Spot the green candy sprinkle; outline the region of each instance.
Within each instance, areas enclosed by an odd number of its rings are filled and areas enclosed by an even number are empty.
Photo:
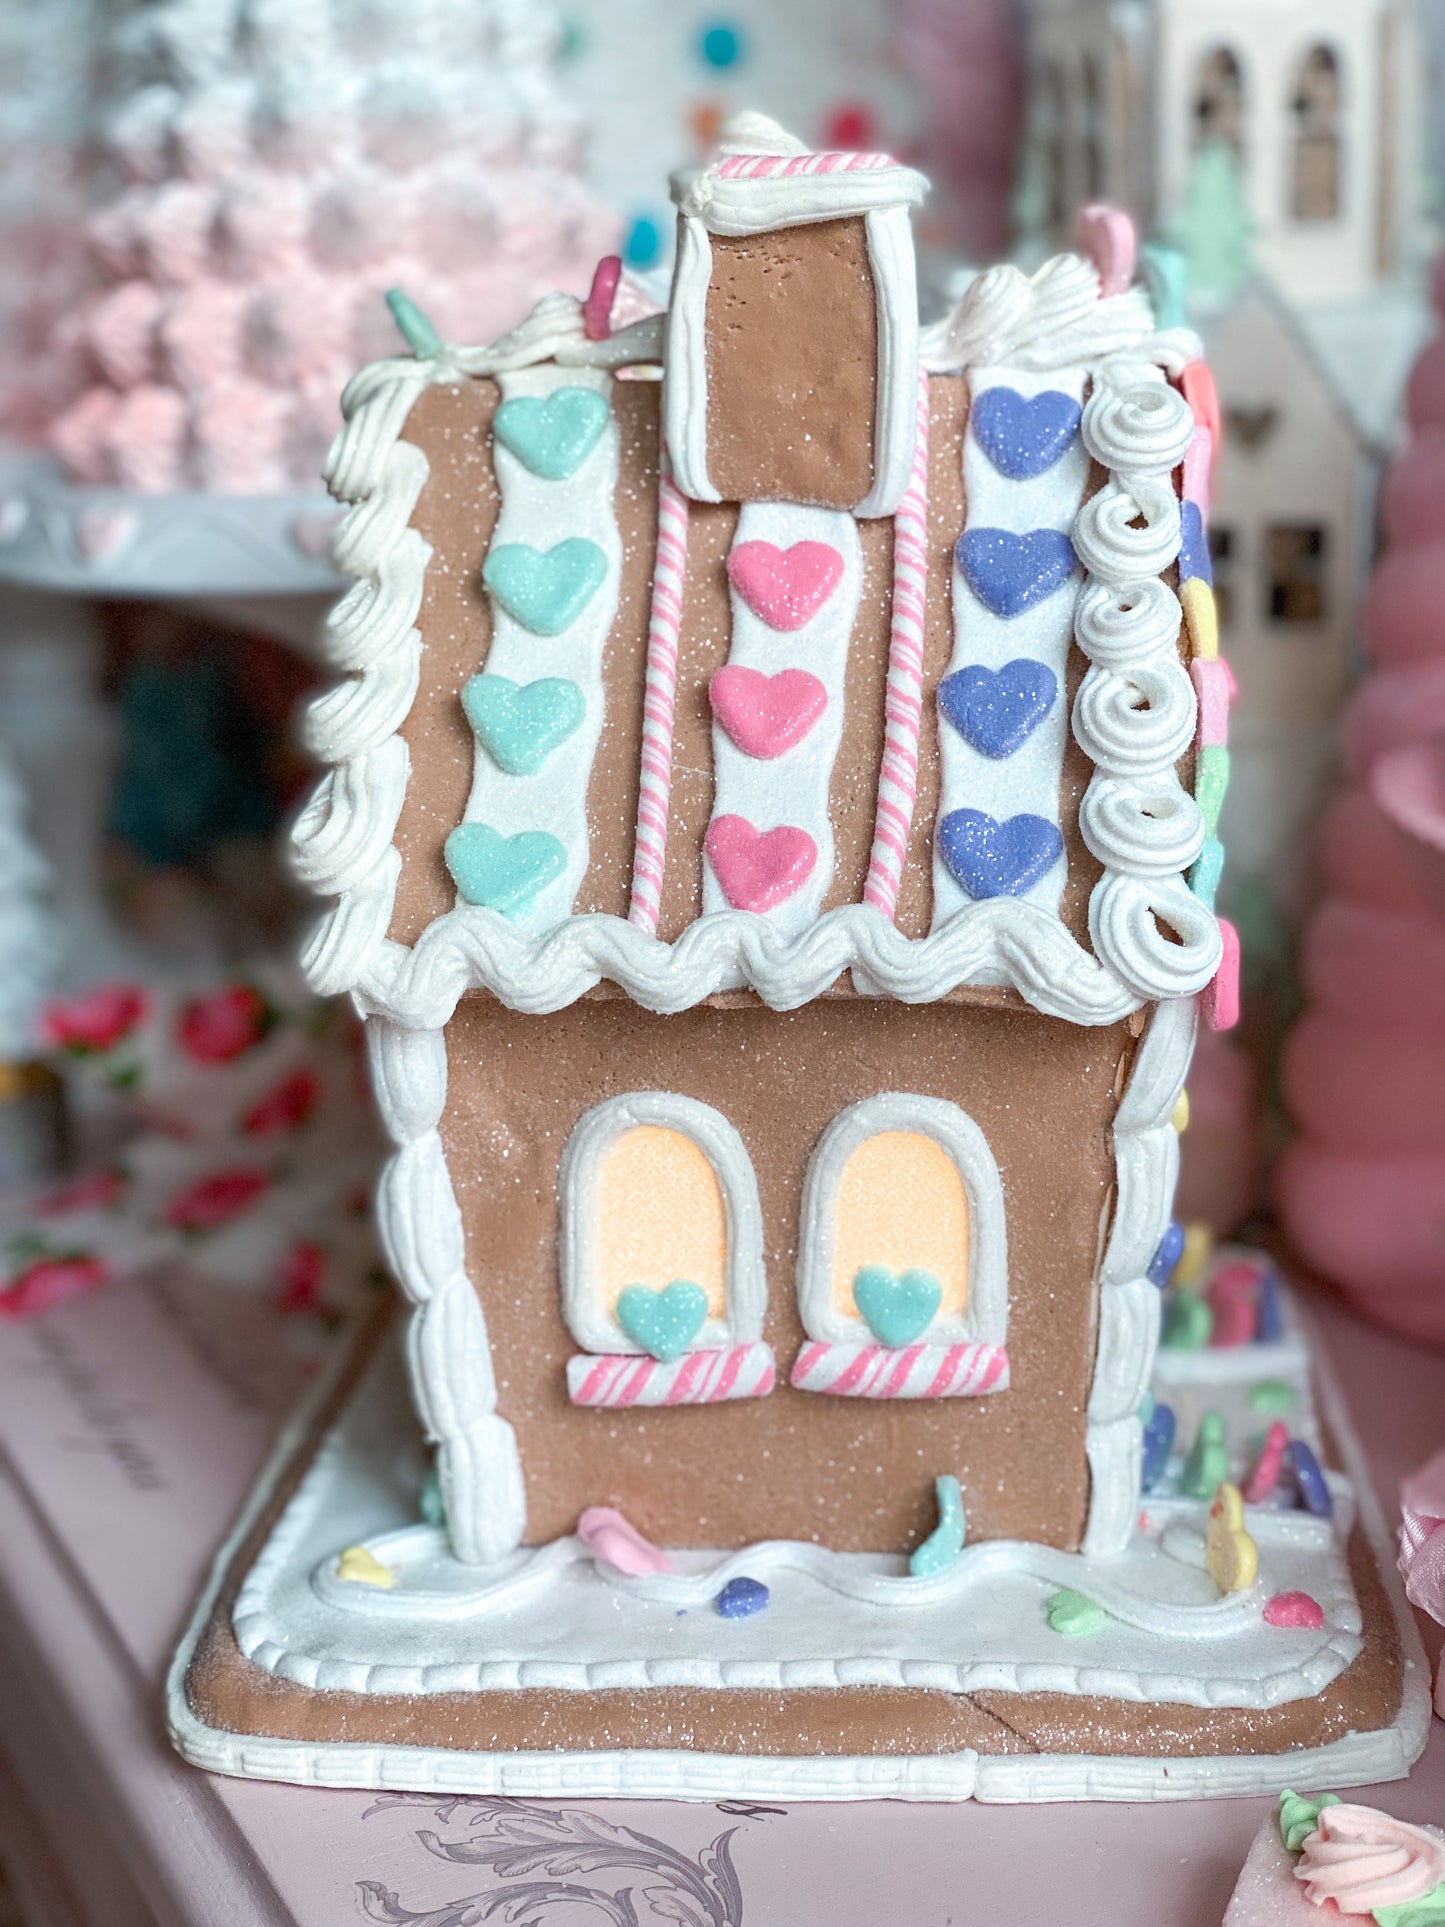
[[[1054,1593],[1047,1602],[1046,1610],[1050,1629],[1064,1637],[1090,1636],[1101,1630],[1108,1616],[1097,1601],[1073,1589],[1065,1588]]]
[[[401,335],[412,352],[419,359],[434,358],[442,352],[443,342],[425,313],[398,287],[386,291],[385,300]]]
[[[966,1520],[959,1481],[953,1475],[941,1475],[934,1480],[939,1522],[933,1531],[913,1552],[908,1562],[912,1577],[929,1577],[951,1566],[961,1556],[966,1536]]]
[[[1212,1410],[1203,1414],[1194,1444],[1189,1454],[1179,1488],[1187,1496],[1197,1499],[1212,1499],[1220,1483],[1229,1479],[1230,1468],[1224,1421],[1220,1413]]]
[[[1248,1403],[1252,1411],[1265,1416],[1277,1416],[1290,1412],[1298,1401],[1294,1387],[1283,1381],[1275,1379],[1266,1379],[1255,1382],[1248,1389]]]
[[[1190,1287],[1173,1287],[1166,1300],[1161,1345],[1171,1349],[1195,1351],[1208,1346],[1213,1326],[1212,1306]]]
[[[438,1476],[434,1468],[428,1472],[421,1491],[419,1508],[423,1522],[435,1527],[444,1527],[446,1522],[444,1505]]]

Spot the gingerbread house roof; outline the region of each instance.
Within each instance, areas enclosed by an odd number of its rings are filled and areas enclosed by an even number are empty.
[[[1212,432],[1197,341],[1158,331],[1142,291],[1104,292],[1091,261],[1063,255],[1035,275],[991,269],[941,322],[896,344],[909,370],[908,434],[887,431],[880,374],[873,480],[886,495],[901,457],[907,474],[893,514],[752,494],[712,502],[667,471],[678,466],[677,368],[713,372],[680,337],[701,313],[681,262],[671,312],[611,334],[576,300],[553,296],[498,343],[373,365],[351,383],[326,479],[349,509],[334,552],[356,584],[331,618],[330,653],[349,677],[314,707],[310,742],[332,769],[297,826],[298,866],[307,883],[337,900],[307,952],[312,983],[414,1027],[439,1028],[473,989],[530,1013],[561,1009],[606,980],[657,1012],[744,990],[781,1009],[852,991],[909,1001],[1013,997],[1077,1024],[1106,1024],[1150,1001],[1198,993],[1218,969],[1222,942],[1212,909],[1224,672],[1212,649],[1202,513]],[[748,153],[678,185],[685,226],[730,233],[767,211],[836,236],[840,219],[906,218],[918,178],[901,168]]]

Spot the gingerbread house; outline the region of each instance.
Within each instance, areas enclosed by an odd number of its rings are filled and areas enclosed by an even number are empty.
[[[314,987],[353,995],[366,1018],[376,1090],[398,1148],[381,1181],[380,1220],[410,1314],[409,1363],[457,1557],[476,1564],[571,1533],[586,1507],[617,1506],[650,1541],[721,1549],[786,1538],[845,1551],[907,1551],[932,1528],[937,1478],[958,1479],[970,1534],[1104,1554],[1125,1545],[1138,1511],[1141,1429],[1177,1159],[1177,1112],[1200,1003],[1228,1004],[1229,937],[1213,916],[1226,686],[1216,653],[1204,529],[1213,395],[1193,336],[1161,331],[1131,278],[1127,226],[1098,215],[1089,257],[984,273],[944,321],[919,330],[909,224],[925,182],[884,155],[808,153],[767,121],[736,122],[715,164],[674,182],[680,242],[669,310],[613,333],[605,274],[586,305],[557,296],[496,345],[389,360],[352,382],[328,480],[349,511],[335,553],[357,582],[331,619],[332,656],[350,675],[312,711],[311,743],[332,769],[296,831],[301,874],[334,901],[307,952]]]

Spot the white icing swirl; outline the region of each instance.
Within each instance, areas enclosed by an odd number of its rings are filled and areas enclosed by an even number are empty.
[[[1080,808],[1080,828],[1087,846],[1107,867],[1147,876],[1177,874],[1190,866],[1201,850],[1205,832],[1202,812],[1171,770],[1135,783],[1104,775],[1091,783]]]
[[[1422,1899],[1445,1880],[1445,1843],[1440,1836],[1375,1809],[1342,1802],[1320,1810],[1315,1830],[1305,1838],[1294,1874],[1308,1899],[1318,1907],[1332,1901],[1342,1914],[1357,1917]]]
[[[1213,977],[1222,958],[1222,942],[1214,916],[1179,878],[1142,878],[1114,871],[1106,873],[1091,895],[1088,926],[1095,949],[1144,1000],[1155,1000],[1192,995]]]
[[[1192,411],[1178,390],[1156,380],[1136,381],[1121,389],[1104,382],[1096,386],[1082,414],[1082,433],[1085,446],[1096,460],[1127,479],[1165,476],[1182,461],[1196,429]],[[1126,372],[1132,376],[1138,371],[1130,367]]]
[[[970,366],[1003,365],[1045,371],[1083,362],[1100,361],[1120,352],[1143,352],[1152,332],[1152,313],[1146,297],[1140,289],[1100,299],[1098,274],[1090,263],[1072,254],[1052,258],[1031,279],[1007,263],[989,269],[972,282],[953,311],[921,335],[922,364],[932,372],[953,373]]]
[[[1073,717],[1074,735],[1091,760],[1109,775],[1138,779],[1168,770],[1189,747],[1196,729],[1197,703],[1191,679],[1177,659],[1161,655],[1151,662],[1141,662],[1123,675],[1095,665],[1086,672],[1075,698]]]
[[[1168,481],[1140,476],[1125,480],[1116,476],[1083,506],[1075,522],[1072,545],[1087,571],[1110,582],[1126,584],[1160,574],[1178,556],[1180,545],[1180,508]]]
[[[1124,673],[1164,650],[1174,651],[1182,622],[1182,610],[1175,592],[1157,576],[1120,586],[1095,578],[1085,584],[1077,605],[1075,635],[1081,651],[1097,666]]]

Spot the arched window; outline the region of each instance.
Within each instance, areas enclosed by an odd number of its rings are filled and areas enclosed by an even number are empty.
[[[1294,219],[1309,222],[1335,221],[1341,215],[1341,85],[1338,59],[1331,47],[1321,44],[1310,49],[1300,66],[1291,103],[1293,120],[1292,211]]]
[[[738,1134],[720,1113],[694,1099],[664,1092],[644,1092],[607,1100],[582,1117],[568,1143],[560,1171],[563,1316],[584,1354],[568,1362],[569,1395],[574,1403],[604,1406],[694,1404],[765,1394],[773,1385],[772,1352],[761,1342],[766,1293],[760,1209],[754,1169]]]
[[[980,1128],[957,1105],[920,1095],[885,1093],[848,1108],[828,1127],[813,1156],[804,1193],[798,1280],[800,1316],[811,1341],[795,1365],[791,1382],[802,1389],[866,1397],[929,1397],[975,1395],[1007,1387],[1007,1262],[1003,1196],[997,1167]]]
[[[1218,47],[1206,55],[1199,68],[1194,100],[1194,144],[1199,147],[1215,141],[1227,146],[1238,161],[1244,157],[1244,92],[1242,71],[1238,57],[1228,47]]]

